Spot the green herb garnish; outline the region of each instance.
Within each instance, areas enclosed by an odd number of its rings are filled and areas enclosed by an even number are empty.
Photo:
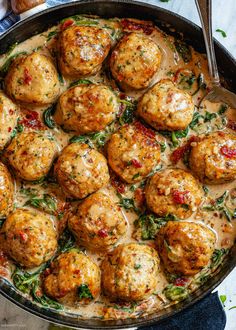
[[[172,301],[180,301],[185,299],[188,297],[189,293],[186,287],[176,286],[172,284],[169,284],[163,291],[164,295],[165,293],[166,298]]]
[[[227,35],[225,31],[221,29],[216,29],[216,33],[217,32],[221,33],[222,37],[225,38],[227,37]]]
[[[53,113],[54,115],[55,110],[55,106],[52,106],[48,108],[43,112],[43,119],[46,126],[52,129],[56,126],[56,125],[52,117]]]
[[[88,299],[92,300],[93,298],[93,296],[87,284],[83,284],[79,286],[77,290],[78,295],[80,299]]]

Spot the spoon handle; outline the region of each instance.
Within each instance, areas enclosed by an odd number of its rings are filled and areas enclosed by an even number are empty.
[[[212,79],[212,84],[220,86],[220,82],[215,53],[213,40],[212,31],[212,1],[210,0],[195,0],[196,5],[197,7],[201,22],[203,33],[205,44],[207,55],[209,70],[210,75]]]

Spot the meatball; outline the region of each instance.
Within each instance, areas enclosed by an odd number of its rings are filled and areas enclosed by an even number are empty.
[[[127,227],[126,221],[121,212],[120,208],[111,198],[111,197],[102,192],[99,191],[88,197],[79,205],[75,215],[69,219],[69,227],[78,241],[80,243],[87,248],[94,250],[106,250],[111,249],[114,244],[125,234]]]
[[[4,239],[4,248],[9,256],[22,266],[29,268],[34,268],[49,260],[54,254],[57,248],[57,233],[50,217],[39,211],[24,209],[17,209],[16,211],[10,214],[4,223],[0,233]]]
[[[140,33],[133,32],[124,36],[113,51],[110,60],[110,68],[113,76],[117,81],[123,89],[143,89],[148,87],[152,79],[159,68],[161,60],[162,55],[160,50],[156,43],[150,38],[145,35]]]
[[[164,216],[171,214],[181,219],[187,218],[195,211],[202,201],[204,195],[203,190],[199,182],[188,172],[184,170],[180,169],[167,169],[153,175],[146,187],[146,191],[145,192],[147,205],[149,209],[160,216]]]
[[[102,64],[104,60],[107,56],[109,52],[111,45],[111,40],[108,33],[103,29],[97,27],[79,26],[72,26],[61,32],[59,39],[59,54],[58,60],[60,69],[63,75],[72,77],[77,78],[84,76],[96,74],[101,68]]]
[[[74,131],[79,134],[95,132],[102,130],[116,118],[116,114],[120,108],[115,95],[111,90],[111,89],[104,85],[87,84],[83,84],[78,86],[71,88],[61,95],[58,102],[56,112],[54,117],[56,122],[60,125],[62,125],[64,129]]]
[[[159,258],[156,250],[144,244],[130,243],[124,245],[120,245],[114,250],[108,254],[101,267],[102,271],[102,284],[105,295],[109,296],[112,300],[137,301],[148,298],[155,290],[158,282],[159,262]]]
[[[59,92],[60,85],[57,71],[51,59],[44,55],[37,53],[32,53],[32,54],[24,56],[19,57],[14,61],[9,70],[5,79],[6,92],[12,99],[18,102],[28,104],[42,105],[46,105],[54,102],[58,96]]]
[[[17,120],[18,116],[17,109],[16,105],[1,91],[0,92],[0,150],[4,149],[5,145],[10,141],[13,131],[17,124]]]
[[[5,154],[10,164],[14,169],[19,177],[25,180],[29,181],[33,181],[38,180],[44,177],[49,171],[54,159],[57,154],[57,146],[55,142],[48,136],[44,133],[32,132],[18,134],[13,140],[6,150]]]
[[[0,219],[5,218],[12,211],[13,207],[14,191],[14,187],[13,183],[12,178],[7,168],[4,164],[0,162]]]
[[[215,132],[205,136],[198,142],[195,142],[191,149],[189,160],[191,169],[193,172],[202,182],[212,184],[217,184],[227,182],[236,179],[236,135],[231,133],[226,133],[219,131],[221,132]]]
[[[64,304],[71,306],[77,303],[83,304],[87,304],[94,300],[100,294],[100,285],[101,279],[99,267],[87,256],[75,249],[72,249],[62,254],[55,260],[53,262],[51,266],[51,273],[45,277],[43,284],[44,290],[46,294]]]
[[[214,232],[202,224],[190,222],[185,222],[169,221],[165,226],[160,229],[157,235],[157,244],[159,253],[164,265],[168,272],[176,274],[187,275],[193,275],[199,272],[203,268],[208,265],[209,262],[213,253],[216,239]]]
[[[144,126],[141,123],[137,122],[133,125],[126,125],[122,127],[115,133],[111,137],[108,143],[107,151],[108,155],[108,162],[114,172],[118,175],[125,181],[129,183],[132,183],[140,181],[147,176],[160,161],[160,147],[155,138],[155,133]]]
[[[156,84],[145,93],[140,100],[138,104],[137,112],[140,117],[144,119],[147,123],[153,127],[158,130],[168,130],[172,131],[177,130],[183,130],[189,125],[192,120],[193,115],[194,111],[194,104],[192,98],[186,91],[178,89],[170,80],[162,80]]]
[[[109,179],[109,175],[107,163],[105,157],[100,153],[94,149],[89,148],[89,146],[85,144],[76,143],[72,143],[63,150],[57,161],[55,165],[55,174],[59,183],[67,196],[69,197],[81,199],[94,192],[98,190],[102,187],[108,184]]]

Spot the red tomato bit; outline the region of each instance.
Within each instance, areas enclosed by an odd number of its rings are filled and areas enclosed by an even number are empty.
[[[72,19],[67,19],[67,20],[63,22],[61,26],[61,30],[64,30],[70,26],[74,24],[74,20]]]
[[[174,190],[172,193],[172,197],[175,203],[180,204],[186,204],[186,198],[189,193],[189,191],[182,191]]]
[[[34,129],[42,129],[44,127],[42,123],[39,119],[39,114],[35,111],[27,111],[26,115],[25,116],[19,123],[25,126],[26,127]]]
[[[146,127],[138,121],[137,120],[134,124],[134,125],[136,128],[137,129],[141,131],[139,132],[141,132],[148,137],[152,139],[155,139],[156,135],[154,131]]]
[[[184,145],[174,150],[170,157],[170,158],[173,163],[177,163],[180,159],[182,159],[186,152],[190,151],[191,145],[192,142],[196,142],[200,139],[196,136],[192,136]]]
[[[28,235],[22,231],[19,231],[19,235],[20,239],[24,242],[26,242],[28,238]]]
[[[136,168],[141,168],[142,166],[142,165],[138,160],[134,159],[131,160],[132,165]]]
[[[182,287],[186,285],[188,281],[188,279],[184,278],[177,278],[174,283],[175,286],[182,286]]]
[[[121,194],[125,192],[126,188],[126,186],[117,176],[113,175],[112,175],[111,179],[111,183],[113,187],[117,190],[117,192]]]
[[[28,69],[26,67],[24,70],[24,80],[23,78],[24,84],[30,85],[31,81],[32,81],[32,77],[29,73]]]
[[[236,149],[232,148],[229,147],[225,145],[226,146],[222,146],[220,149],[221,154],[225,156],[227,158],[231,159],[235,157],[236,157]]]
[[[236,131],[236,121],[230,120],[228,120],[228,122],[227,127],[235,131]]]
[[[106,238],[108,235],[108,233],[106,229],[100,229],[98,232],[98,236],[100,236],[102,238]]]
[[[122,19],[121,22],[122,28],[126,30],[135,31],[143,31],[146,35],[150,35],[153,32],[154,28],[152,22],[147,22],[143,23],[134,21],[132,20],[126,19]]]

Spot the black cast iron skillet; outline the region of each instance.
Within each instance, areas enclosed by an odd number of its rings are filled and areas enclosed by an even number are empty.
[[[6,52],[10,45],[16,42],[21,42],[35,34],[42,32],[54,25],[60,20],[66,17],[77,14],[89,14],[98,15],[102,17],[130,17],[154,21],[160,27],[170,33],[167,27],[174,27],[175,30],[184,35],[184,39],[195,48],[198,52],[205,52],[204,43],[201,29],[186,19],[180,16],[155,6],[138,2],[122,0],[121,1],[115,0],[106,1],[100,0],[87,0],[83,1],[70,3],[52,8],[37,14],[17,24],[6,33],[0,37],[0,53]],[[186,300],[168,308],[138,319],[134,319],[103,321],[97,319],[81,320],[73,314],[60,314],[59,312],[48,310],[32,303],[16,291],[12,285],[5,280],[0,278],[0,292],[7,298],[25,310],[52,322],[74,327],[89,329],[113,329],[146,326],[150,326],[170,317],[195,303],[213,290],[233,269],[236,265],[236,243],[218,271],[218,272]],[[217,60],[219,67],[220,73],[223,77],[229,89],[236,93],[236,62],[224,47],[223,47],[215,40],[215,47]]]

